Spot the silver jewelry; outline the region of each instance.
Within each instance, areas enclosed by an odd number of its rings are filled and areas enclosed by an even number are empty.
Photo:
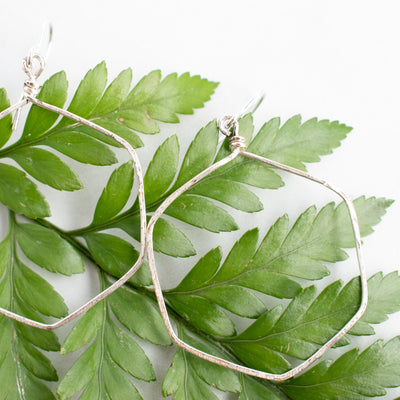
[[[136,272],[141,265],[145,256],[146,211],[144,194],[143,175],[141,165],[138,157],[134,149],[127,141],[110,131],[88,120],[70,112],[39,100],[36,97],[40,89],[37,80],[45,68],[46,58],[41,55],[32,49],[30,53],[23,61],[23,69],[27,75],[27,79],[24,84],[23,94],[19,102],[0,112],[0,120],[15,111],[13,130],[17,125],[20,111],[25,105],[32,104],[48,110],[87,126],[114,140],[125,148],[132,159],[137,178],[138,188],[138,198],[140,213],[140,250],[138,258],[134,265],[120,278],[85,304],[67,316],[54,323],[50,324],[42,323],[25,317],[0,307],[0,313],[21,323],[37,328],[45,330],[53,330],[64,325],[73,319],[82,314],[120,287]],[[50,25],[49,40],[48,48],[51,42],[52,30]]]
[[[137,261],[126,274],[77,310],[55,323],[47,324],[38,322],[1,308],[0,313],[19,322],[41,329],[50,330],[58,328],[89,309],[121,286],[135,273],[142,263],[147,249],[147,257],[157,300],[164,323],[173,342],[185,350],[201,358],[236,371],[263,379],[282,381],[288,379],[301,372],[320,357],[349,331],[361,317],[366,310],[368,298],[366,273],[361,254],[361,239],[357,217],[354,206],[349,196],[338,188],[323,180],[297,169],[246,151],[245,139],[239,135],[238,116],[226,116],[220,119],[218,125],[220,132],[229,138],[231,154],[204,170],[168,196],[152,216],[146,228],[146,212],[143,181],[143,176],[139,160],[135,151],[130,144],[112,132],[97,125],[92,122],[67,111],[39,100],[35,98],[40,88],[37,81],[45,66],[46,59],[37,52],[32,52],[24,61],[24,69],[28,77],[24,85],[24,93],[19,102],[0,113],[0,119],[16,111],[13,128],[18,123],[19,109],[30,103],[59,114],[91,128],[113,139],[127,149],[132,159],[136,172],[138,184],[138,195],[141,221],[140,226],[141,238],[140,253]],[[307,179],[324,186],[339,195],[344,201],[349,211],[354,235],[357,260],[361,281],[361,302],[358,310],[345,326],[330,339],[317,351],[306,360],[294,368],[282,374],[273,374],[246,367],[212,355],[199,350],[181,340],[174,331],[169,317],[156,269],[153,246],[153,230],[157,221],[174,200],[209,174],[236,158],[237,157],[246,157]],[[261,96],[257,101],[253,100],[245,108],[242,114],[254,110],[262,100]]]
[[[225,116],[218,121],[219,132],[229,137],[231,154],[207,168],[168,196],[155,212],[148,223],[146,235],[147,256],[156,296],[162,317],[172,341],[185,350],[201,358],[236,371],[263,379],[278,381],[283,381],[293,377],[304,370],[321,356],[350,330],[361,317],[366,310],[368,298],[366,273],[361,254],[361,237],[355,208],[349,196],[335,186],[323,180],[297,169],[246,151],[245,139],[239,135],[239,129],[238,118],[234,116]],[[355,240],[355,246],[358,265],[361,281],[361,303],[358,310],[345,326],[330,339],[317,351],[301,364],[282,374],[268,373],[243,366],[223,359],[199,350],[181,340],[174,331],[169,317],[156,269],[153,246],[153,232],[155,224],[172,202],[202,179],[237,157],[246,157],[307,179],[322,185],[339,195],[344,201],[349,211]],[[254,102],[257,106],[260,102]]]

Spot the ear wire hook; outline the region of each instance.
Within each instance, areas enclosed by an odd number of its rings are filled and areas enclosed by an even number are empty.
[[[24,83],[24,92],[19,101],[20,103],[25,99],[26,95],[36,95],[40,88],[40,86],[36,84],[36,79],[40,76],[44,69],[52,46],[53,34],[53,25],[49,22],[43,24],[40,41],[30,49],[29,54],[23,61],[23,69],[28,76],[29,79]],[[21,112],[21,108],[18,108],[15,113],[14,119],[12,127],[12,131],[16,131],[19,121]]]
[[[134,264],[125,274],[105,289],[99,293],[76,310],[54,323],[49,323],[39,322],[4,308],[0,307],[0,314],[8,317],[20,323],[36,328],[46,330],[53,330],[64,325],[70,321],[88,310],[124,284],[139,269],[145,257],[145,237],[147,225],[146,220],[146,213],[145,194],[142,168],[137,154],[131,144],[127,141],[111,131],[93,122],[62,108],[56,106],[37,99],[36,95],[40,87],[37,82],[37,79],[44,68],[48,50],[44,57],[33,49],[30,53],[23,61],[23,68],[28,77],[24,84],[24,91],[21,100],[17,103],[0,112],[0,120],[5,117],[12,114],[17,110],[30,103],[38,107],[52,112],[90,128],[114,140],[127,150],[132,160],[136,176],[139,206],[140,224],[140,250],[139,255]],[[52,33],[52,29],[50,25],[49,42],[46,47],[50,48]]]
[[[46,63],[52,47],[53,37],[53,25],[49,22],[43,23],[41,34],[40,41],[30,49],[29,57],[31,57],[36,54],[41,55]]]
[[[350,197],[339,188],[320,178],[314,176],[306,172],[250,152],[245,151],[244,137],[239,136],[238,116],[229,115],[219,119],[218,124],[221,133],[228,137],[231,151],[226,157],[219,160],[199,173],[169,195],[157,208],[148,222],[146,234],[147,255],[148,263],[152,277],[154,290],[160,310],[163,319],[169,335],[174,343],[190,353],[203,359],[228,368],[235,371],[259,378],[280,382],[293,377],[303,371],[323,355],[327,350],[333,346],[353,327],[366,311],[368,302],[368,287],[366,271],[361,251],[361,236],[355,207]],[[346,324],[332,336],[326,339],[325,343],[309,357],[293,368],[281,373],[271,373],[248,367],[206,352],[186,342],[175,333],[167,310],[166,304],[158,276],[153,246],[153,234],[155,225],[157,221],[174,201],[200,181],[235,159],[237,157],[245,157],[250,160],[257,161],[274,168],[291,173],[316,183],[332,191],[343,199],[349,213],[355,246],[358,269],[360,274],[361,287],[360,304],[357,310]],[[244,113],[255,109],[261,101],[252,100],[244,107]]]
[[[261,92],[257,94],[257,95],[250,99],[248,103],[244,106],[240,112],[237,117],[238,119],[249,113],[251,113],[255,112],[264,100],[265,98],[265,92]]]

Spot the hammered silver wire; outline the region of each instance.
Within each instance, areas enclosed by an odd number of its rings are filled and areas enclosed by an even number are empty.
[[[24,86],[24,93],[21,100],[0,113],[0,120],[8,115],[30,103],[37,106],[73,120],[78,123],[85,125],[112,139],[124,147],[128,152],[133,162],[138,184],[138,197],[140,216],[140,250],[138,258],[134,265],[119,279],[111,285],[72,313],[56,322],[51,324],[42,323],[20,315],[0,307],[0,314],[4,315],[21,323],[44,330],[53,330],[62,326],[78,316],[84,313],[100,301],[120,287],[136,272],[143,262],[145,254],[146,210],[144,192],[143,174],[139,159],[133,147],[124,139],[110,131],[88,120],[68,111],[39,100],[34,97],[37,91],[32,91],[32,88],[38,87],[36,78],[39,74],[30,71],[27,72],[28,78]],[[33,65],[24,58],[24,69],[28,69]]]
[[[277,381],[283,381],[296,375],[304,370],[319,358],[348,332],[362,316],[366,309],[368,301],[367,279],[361,251],[361,237],[355,208],[350,198],[343,191],[323,180],[302,171],[255,154],[246,152],[243,138],[238,135],[238,122],[235,116],[226,116],[220,120],[219,127],[221,133],[230,137],[231,154],[204,170],[168,196],[153,214],[146,228],[146,212],[142,169],[135,151],[129,143],[112,132],[92,122],[53,105],[41,101],[35,98],[37,91],[36,78],[31,71],[27,71],[28,77],[23,96],[19,102],[0,113],[0,119],[30,103],[59,114],[91,128],[111,138],[123,146],[129,153],[133,161],[138,182],[138,196],[141,222],[140,227],[141,246],[138,260],[126,274],[92,299],[75,311],[64,318],[52,324],[41,323],[19,315],[0,307],[0,313],[21,323],[44,330],[52,330],[64,325],[74,318],[82,314],[121,286],[135,273],[142,263],[145,255],[146,247],[149,266],[157,300],[164,323],[173,342],[185,350],[203,359],[239,372],[259,378]],[[355,242],[355,247],[361,282],[361,300],[359,308],[346,325],[309,358],[294,368],[282,374],[274,374],[252,369],[206,353],[195,348],[181,340],[174,331],[167,310],[156,268],[153,245],[153,233],[155,224],[172,202],[202,179],[240,155],[264,163],[273,167],[302,177],[322,185],[339,195],[344,201],[349,211]],[[24,68],[29,68],[32,63],[25,59]],[[263,98],[257,102],[257,107]]]
[[[234,124],[233,132],[237,132],[230,139],[231,154],[207,168],[190,180],[167,197],[154,213],[148,223],[146,235],[147,256],[158,304],[169,335],[173,342],[185,350],[198,357],[241,373],[264,379],[276,381],[284,381],[302,372],[319,358],[348,332],[362,316],[366,309],[368,301],[367,279],[361,251],[361,238],[358,221],[355,209],[350,197],[337,187],[324,180],[305,172],[255,154],[244,151],[242,144],[244,140],[238,140],[238,124],[237,119],[231,116],[221,118],[219,125],[222,129],[223,134],[231,133],[229,125]],[[299,176],[320,184],[339,195],[344,201],[349,212],[355,241],[355,248],[361,283],[361,301],[358,310],[342,329],[338,332],[305,361],[285,373],[279,374],[268,373],[243,366],[199,350],[181,340],[174,331],[168,313],[156,269],[153,246],[153,232],[155,224],[167,208],[182,194],[202,179],[239,156],[244,157],[258,161],[273,167]]]

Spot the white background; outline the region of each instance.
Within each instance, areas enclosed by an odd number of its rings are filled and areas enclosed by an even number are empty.
[[[262,90],[266,92],[266,99],[255,116],[256,128],[271,117],[280,116],[284,120],[299,112],[305,120],[315,116],[343,122],[354,128],[340,149],[317,164],[308,166],[310,171],[338,184],[354,198],[362,194],[388,197],[396,200],[374,234],[365,240],[364,251],[369,275],[381,270],[387,273],[398,268],[399,252],[400,193],[398,159],[399,148],[400,70],[399,44],[400,34],[399,15],[400,7],[397,1],[247,1],[121,1],[24,1],[2,3],[0,18],[1,44],[0,87],[6,87],[12,102],[18,99],[24,77],[20,65],[22,58],[39,37],[42,23],[50,20],[54,25],[54,42],[45,77],[61,69],[66,70],[72,92],[86,71],[102,60],[106,60],[111,78],[130,65],[134,70],[134,82],[151,70],[160,68],[164,73],[190,71],[221,83],[211,101],[192,116],[181,117],[181,126],[162,125],[162,134],[145,139],[147,149],[138,151],[145,167],[153,149],[172,133],[178,133],[183,150],[200,127],[213,118],[240,110],[250,97]],[[244,229],[222,237],[189,231],[191,239],[199,238],[199,254],[219,243],[227,250],[246,229],[258,223],[264,233],[271,222],[286,210],[292,218],[312,203],[323,204],[327,198],[311,190],[302,190],[302,182],[288,177],[288,186],[278,194],[259,191],[266,205],[266,211],[252,218],[235,213]],[[81,226],[89,222],[93,208],[110,170],[83,167],[75,162],[74,167],[81,171],[84,183],[95,183],[88,192],[68,194],[45,190],[52,205],[53,221],[67,228]],[[54,282],[73,310],[97,290],[95,274],[89,270],[86,275],[71,278],[67,283]],[[168,365],[174,349],[160,350],[148,349],[160,381]],[[385,323],[375,328],[379,337],[388,339],[400,333],[400,315],[394,315]],[[145,399],[161,399],[159,385],[138,384]],[[354,263],[349,262],[337,267],[332,279],[337,279],[343,272],[345,280],[356,273]],[[74,356],[54,359],[61,375],[67,370]],[[355,342],[363,348],[376,338],[368,338]],[[391,399],[400,395],[400,391],[391,390],[386,398]],[[7,224],[4,209],[0,215],[2,225]],[[194,263],[195,258],[185,261],[186,269]],[[63,338],[71,326],[59,333]]]

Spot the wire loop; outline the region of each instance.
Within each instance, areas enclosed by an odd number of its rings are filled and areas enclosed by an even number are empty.
[[[229,137],[229,146],[231,151],[237,150],[241,151],[246,149],[245,138],[239,135],[239,123],[237,117],[232,115],[228,115],[219,119],[218,124],[219,131],[226,136]]]
[[[226,115],[218,120],[218,125],[219,131],[223,134],[228,137],[232,136],[238,136],[239,126],[238,121],[236,117],[232,115]]]
[[[36,53],[33,53],[23,59],[23,71],[27,74],[28,78],[24,83],[24,94],[30,96],[35,97],[38,93],[41,86],[37,82],[37,80],[43,71],[46,63],[44,57]]]

